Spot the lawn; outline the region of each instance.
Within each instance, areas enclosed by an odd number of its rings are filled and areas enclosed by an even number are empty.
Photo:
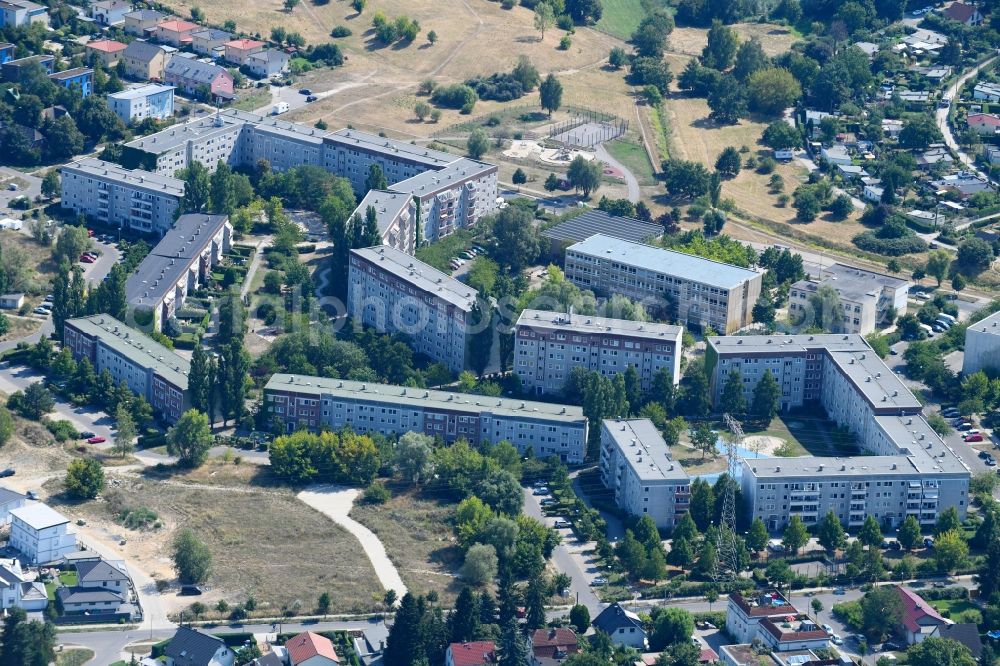
[[[977,613],[981,613],[981,609],[967,599],[951,599],[945,600],[928,601],[943,617],[954,620],[956,622],[971,621],[963,617],[967,612],[972,611]]]
[[[457,230],[455,233],[437,242],[425,245],[417,249],[416,258],[446,273],[451,274],[449,263],[452,257],[457,257],[458,253],[470,247],[473,243],[474,233],[467,230]]]
[[[56,666],[81,666],[91,660],[95,654],[93,650],[82,648],[72,648],[58,652],[55,662]]]
[[[623,40],[628,40],[641,21],[645,16],[645,11],[640,0],[603,0],[602,4],[603,10],[602,18],[596,24],[597,29]]]
[[[62,586],[71,587],[76,586],[78,581],[77,572],[75,571],[63,571],[59,573],[59,580]],[[45,583],[46,592],[49,600],[55,600],[55,592],[58,586],[55,581],[50,581]]]
[[[254,88],[253,89],[241,90],[236,101],[231,107],[246,111],[254,111],[269,103],[271,99],[269,88],[258,89]]]
[[[609,153],[631,171],[641,185],[653,185],[657,182],[647,154],[642,145],[622,140],[615,140],[604,144]]]
[[[451,523],[456,505],[428,499],[405,487],[393,487],[393,499],[381,506],[356,504],[349,515],[370,529],[380,538],[390,559],[396,566],[409,591],[423,594],[435,590],[446,607],[454,600],[461,587],[456,575],[462,561],[461,553],[454,539]]]

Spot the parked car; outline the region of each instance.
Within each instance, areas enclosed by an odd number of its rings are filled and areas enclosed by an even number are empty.
[[[882,646],[882,650],[887,651],[898,651],[904,649],[900,645],[890,641],[886,641]]]
[[[990,453],[986,451],[979,451],[978,456],[981,459],[985,459],[992,456]]]
[[[101,436],[95,436],[87,439],[87,443],[92,444],[98,444],[106,442],[106,438]]]
[[[974,443],[983,442],[984,440],[983,436],[977,433],[975,434],[968,434],[963,437],[964,441],[968,443]]]
[[[934,546],[934,539],[931,537],[926,537],[923,541],[923,545],[928,548],[930,548]]]
[[[51,302],[54,300],[54,296],[51,294],[49,294],[45,296],[43,300],[46,302]]]
[[[558,502],[555,498],[547,498],[540,501],[540,506],[545,507],[555,506]]]
[[[604,577],[595,577],[591,583],[592,586],[606,585],[608,583],[608,579]]]
[[[80,262],[85,263],[94,263],[94,258],[89,255],[84,254],[80,256]]]
[[[831,634],[833,633],[833,629],[830,625],[826,624],[822,624],[821,626],[824,631]]]
[[[833,634],[831,638],[831,642],[835,645],[841,645],[844,643],[843,639],[840,635],[836,634]]]
[[[95,433],[90,431],[84,431],[79,434],[79,438],[82,439],[88,439],[94,437],[95,437]]]
[[[993,467],[997,465],[997,463],[995,459],[991,457],[985,460],[985,464],[988,466]]]
[[[549,490],[546,486],[542,486],[534,489],[533,491],[533,495],[538,496],[549,495]]]
[[[33,313],[42,315],[46,315],[50,314],[50,311],[46,309],[39,306],[33,309]]]
[[[200,595],[204,592],[196,585],[182,585],[180,591],[180,595],[185,596],[193,596]]]
[[[557,528],[572,528],[572,522],[565,520],[561,519],[555,521],[554,526]]]
[[[312,90],[308,88],[304,88],[299,90],[299,94],[306,95],[312,95]]]
[[[975,426],[971,423],[966,421],[958,425],[956,429],[960,431],[965,432],[972,430]]]
[[[15,468],[6,468],[0,472],[0,478],[7,478],[15,475]]]
[[[318,97],[314,95],[308,95],[306,98],[306,102],[309,103],[313,102],[318,100]]]
[[[833,594],[836,595],[841,596],[846,594],[846,590],[842,587],[839,587],[834,589]]]

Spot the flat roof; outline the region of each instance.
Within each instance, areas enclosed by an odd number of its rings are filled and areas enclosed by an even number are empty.
[[[858,301],[867,296],[878,297],[878,290],[887,289],[897,290],[901,288],[908,288],[911,283],[907,280],[884,274],[836,263],[831,266],[822,269],[822,274],[817,278],[796,282],[793,287],[802,285],[806,283],[827,284],[833,287],[843,296]]]
[[[656,426],[648,419],[605,419],[602,423],[605,430],[609,433],[619,452],[638,478],[643,481],[657,481],[662,480],[687,481],[689,477],[680,464],[672,460],[669,454],[669,448]]]
[[[391,189],[420,197],[434,194],[443,189],[448,189],[470,178],[477,177],[487,172],[497,170],[497,166],[465,158],[457,158],[449,155],[453,162],[442,169],[430,169],[412,177],[391,185]]]
[[[967,330],[974,330],[977,332],[995,335],[1000,335],[1000,311],[998,311],[973,324],[968,325]]]
[[[208,116],[196,119],[183,124],[172,126],[151,135],[139,138],[125,144],[125,147],[148,152],[158,155],[172,150],[184,145],[191,140],[215,135],[228,133],[238,129],[247,121],[240,115],[236,115],[231,109]]]
[[[60,80],[69,79],[88,74],[93,74],[93,69],[88,67],[79,67],[57,72],[55,72],[49,75],[49,79]]]
[[[85,157],[64,166],[60,170],[73,170],[89,176],[127,184],[131,186],[153,192],[175,196],[179,198],[184,196],[184,181],[165,175],[139,170],[130,170],[113,163],[104,161],[93,157]]]
[[[187,271],[192,262],[211,243],[214,236],[229,221],[226,215],[186,214],[178,217],[173,226],[143,260],[126,281],[126,298],[133,306],[157,304],[167,291],[173,289],[181,275]]]
[[[543,330],[554,330],[571,331],[589,334],[622,335],[660,341],[668,340],[679,344],[683,331],[683,327],[665,324],[608,318],[577,314],[570,315],[563,313],[542,310],[524,309],[518,319],[515,326]]]
[[[528,401],[392,385],[282,373],[275,373],[267,383],[265,390],[322,395],[373,401],[413,407],[424,407],[443,410],[493,414],[498,416],[586,424],[586,419],[580,406]]]
[[[352,129],[342,129],[330,134],[328,140],[348,147],[382,154],[391,153],[398,158],[408,159],[413,162],[423,164],[429,168],[442,168],[459,159],[457,156],[413,144]]]
[[[68,523],[69,519],[53,509],[46,504],[42,503],[34,503],[11,510],[10,514],[27,524],[31,529],[40,530],[59,525]]]
[[[381,245],[367,248],[352,249],[350,254],[355,255],[423,291],[447,302],[467,312],[471,311],[478,297],[478,291],[471,287],[406,253],[388,246]]]
[[[374,207],[376,211],[376,217],[379,231],[384,233],[391,223],[395,221],[412,200],[412,195],[403,193],[384,190],[370,190],[356,208],[356,213],[364,217],[369,206]]]
[[[99,314],[91,316],[71,319],[66,321],[87,335],[96,338],[119,354],[141,367],[152,369],[155,373],[182,390],[187,390],[190,362],[176,353],[150,338],[143,333],[106,314]]]
[[[109,98],[124,100],[132,100],[146,97],[175,89],[173,86],[151,83],[108,94]]]
[[[680,252],[624,240],[601,234],[595,234],[587,239],[571,246],[567,250],[603,259],[615,261],[625,265],[683,278],[687,280],[721,288],[730,289],[737,287],[749,280],[759,278],[761,274],[756,271],[695,256]]]
[[[642,242],[648,239],[662,236],[664,230],[661,225],[632,218],[613,216],[601,210],[589,209],[584,213],[540,232],[539,236],[551,240],[567,242],[580,242],[596,234],[601,234],[633,242]]]

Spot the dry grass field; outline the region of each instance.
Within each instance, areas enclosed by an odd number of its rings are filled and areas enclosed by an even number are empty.
[[[408,489],[393,487],[393,499],[382,506],[356,504],[349,515],[373,531],[382,542],[390,559],[396,566],[409,591],[423,594],[435,590],[445,606],[451,605],[461,588],[460,581],[455,575],[462,562],[461,554],[454,541],[450,522],[454,513],[454,505],[429,500]]]
[[[792,44],[798,37],[786,27],[772,24],[760,23],[740,23],[731,26],[742,40],[747,40],[755,36],[761,41],[764,51],[770,56],[778,55],[788,50]],[[686,55],[699,55],[707,42],[707,30],[702,28],[678,27],[671,34],[669,38],[669,49],[672,53]]]

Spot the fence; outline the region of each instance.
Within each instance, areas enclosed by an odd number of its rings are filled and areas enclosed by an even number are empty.
[[[553,125],[549,128],[549,138],[569,145],[588,148],[623,135],[628,131],[629,121],[610,114],[598,111],[574,107],[566,108],[573,114],[572,118]]]

